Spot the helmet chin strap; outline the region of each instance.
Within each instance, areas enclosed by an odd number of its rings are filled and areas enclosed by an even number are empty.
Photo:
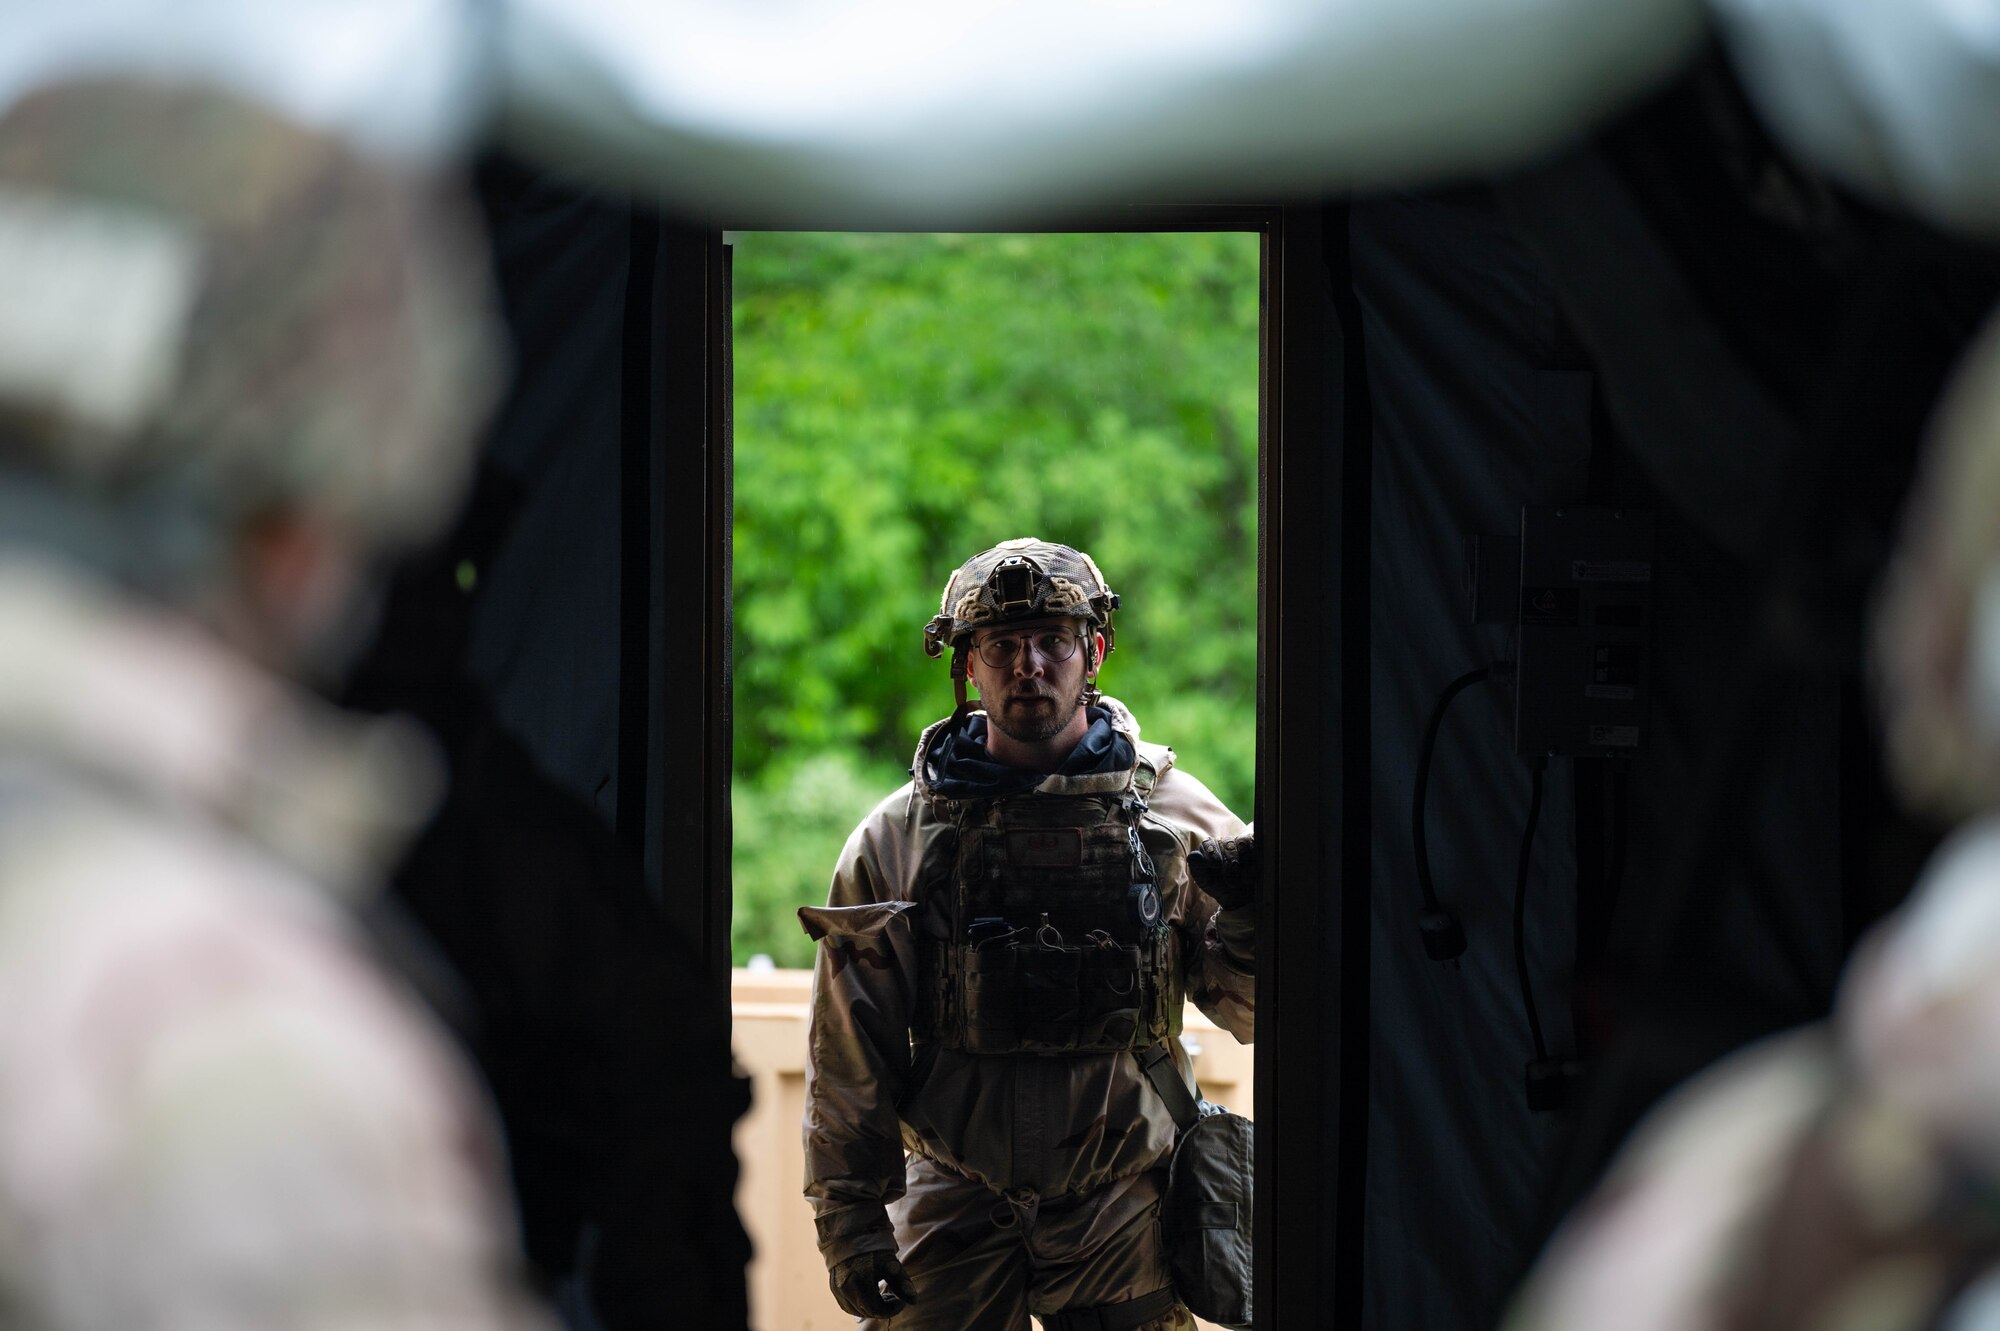
[[[955,692],[956,710],[962,713],[968,708],[967,682],[968,674],[968,664],[966,647],[958,646],[954,650],[950,668]]]

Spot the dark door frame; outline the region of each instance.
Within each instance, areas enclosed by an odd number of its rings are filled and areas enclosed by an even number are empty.
[[[1257,818],[1265,879],[1258,924],[1256,1300],[1261,1331],[1320,1331],[1359,1312],[1359,1195],[1364,1180],[1365,1046],[1367,807],[1348,805],[1344,791],[1365,792],[1366,724],[1365,563],[1342,558],[1366,532],[1366,467],[1351,464],[1342,424],[1343,347],[1332,297],[1328,213],[1319,206],[1216,205],[1111,209],[1057,222],[1017,226],[869,227],[845,217],[825,230],[988,230],[998,232],[1239,231],[1261,236]],[[656,248],[635,250],[633,281],[651,288],[654,317],[645,347],[649,456],[627,478],[646,492],[649,660],[646,720],[647,858],[670,918],[694,941],[726,1004],[732,891],[730,868],[730,560],[732,481],[729,250],[720,225],[659,226]],[[1360,884],[1358,917],[1341,884]]]

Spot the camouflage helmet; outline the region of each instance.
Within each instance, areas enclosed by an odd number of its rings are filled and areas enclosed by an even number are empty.
[[[114,532],[121,550],[100,558],[172,591],[207,579],[229,531],[290,505],[332,518],[367,551],[396,547],[432,534],[460,493],[496,377],[488,273],[472,214],[431,182],[418,182],[239,97],[197,85],[99,79],[50,84],[0,110],[0,331],[0,501],[28,514],[44,543],[80,545]]]
[[[968,559],[946,581],[939,612],[924,628],[924,650],[929,657],[940,657],[948,644],[953,649],[952,674],[963,706],[968,646],[975,629],[1018,621],[1052,617],[1080,618],[1104,637],[1107,657],[1116,638],[1110,620],[1120,601],[1088,554],[1066,545],[1025,537],[1005,541]],[[1093,671],[1100,663],[1087,633],[1087,666]]]

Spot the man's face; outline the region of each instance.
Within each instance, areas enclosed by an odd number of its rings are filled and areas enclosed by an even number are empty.
[[[1078,712],[1092,674],[1082,633],[1089,628],[1075,619],[1056,617],[1015,623],[974,633],[969,661],[971,675],[991,724],[1009,737],[1025,744],[1051,739],[1069,725]],[[1011,657],[1007,665],[995,666],[987,654]],[[1071,652],[1066,660],[1053,659],[1065,645]]]

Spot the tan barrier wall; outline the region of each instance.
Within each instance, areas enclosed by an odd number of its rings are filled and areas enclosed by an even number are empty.
[[[753,1087],[753,1107],[736,1128],[734,1141],[741,1168],[737,1205],[755,1246],[749,1279],[753,1327],[760,1331],[851,1331],[855,1323],[833,1303],[816,1243],[809,1204],[804,1200],[801,1132],[810,971],[749,972],[733,971],[734,1052]],[[1248,1117],[1252,1114],[1253,1053],[1189,1005],[1184,1029],[1204,1095]]]

